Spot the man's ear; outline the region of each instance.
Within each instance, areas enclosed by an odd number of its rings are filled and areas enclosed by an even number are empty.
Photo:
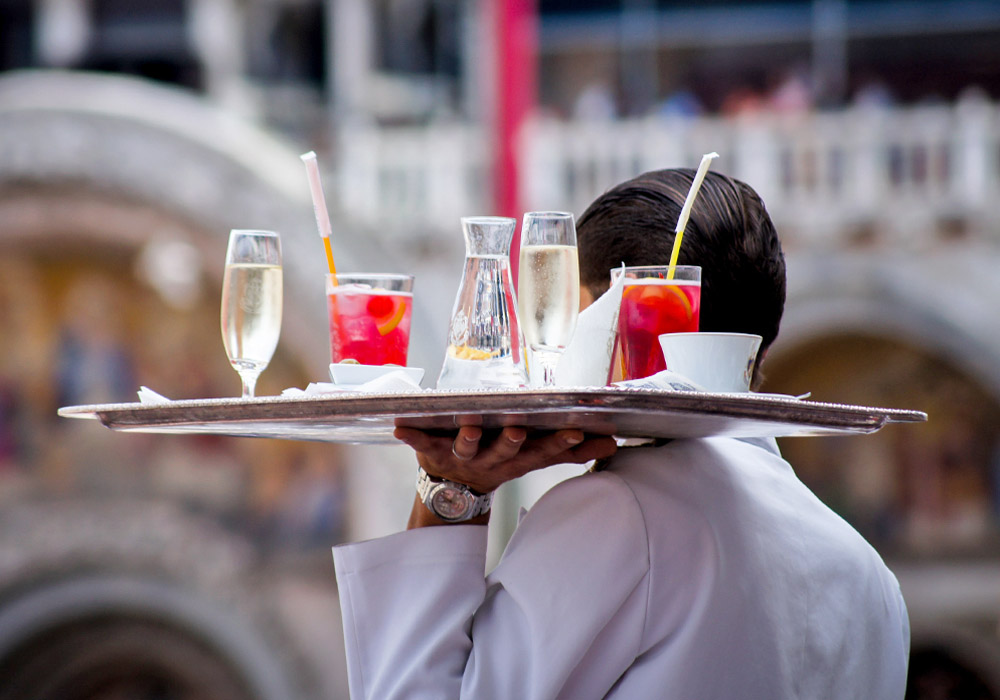
[[[751,380],[751,391],[758,391],[765,378],[761,368],[767,354],[769,348],[761,348],[758,352],[755,363]]]
[[[580,289],[579,306],[581,312],[595,301],[593,296],[587,287],[581,285]]]

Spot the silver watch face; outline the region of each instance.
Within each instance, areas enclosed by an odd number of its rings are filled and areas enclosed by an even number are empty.
[[[433,491],[430,504],[432,511],[440,517],[449,520],[463,519],[473,506],[473,504],[469,494],[456,488],[445,485]]]

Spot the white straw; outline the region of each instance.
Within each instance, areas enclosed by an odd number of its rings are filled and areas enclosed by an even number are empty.
[[[311,151],[300,156],[306,167],[317,226],[321,237],[328,238],[332,235],[332,227],[323,193],[317,159],[315,152]]]
[[[675,232],[683,232],[687,224],[694,201],[710,166],[712,159],[719,157],[719,153],[713,152],[703,155],[703,156],[677,221]]]

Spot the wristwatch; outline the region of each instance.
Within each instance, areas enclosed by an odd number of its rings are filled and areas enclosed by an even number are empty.
[[[418,468],[416,486],[417,492],[425,506],[438,517],[449,522],[462,522],[487,512],[492,505],[493,493],[477,494],[466,485],[429,475],[423,468]]]

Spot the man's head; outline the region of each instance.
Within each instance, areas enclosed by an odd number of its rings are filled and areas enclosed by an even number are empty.
[[[760,197],[746,183],[709,171],[695,201],[684,233],[678,264],[702,266],[700,330],[761,334],[765,351],[777,335],[785,299],[785,269],[783,253],[773,225]],[[616,186],[595,200],[576,222],[582,286],[596,299],[610,284],[611,267],[669,264],[676,223],[696,171],[689,169],[672,169],[649,172]]]

